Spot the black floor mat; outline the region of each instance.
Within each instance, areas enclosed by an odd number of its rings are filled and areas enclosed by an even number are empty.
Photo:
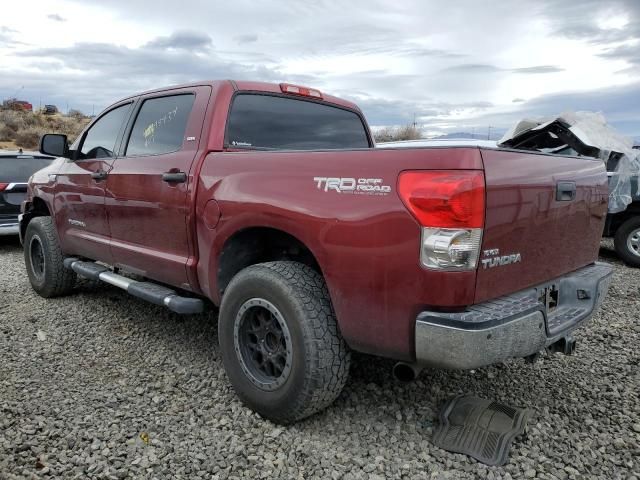
[[[432,440],[435,445],[443,449],[453,452],[467,454],[488,465],[502,465],[507,462],[510,446],[517,435],[524,433],[529,414],[528,410],[508,406],[493,401],[470,396],[458,396],[447,402],[440,413],[440,424],[435,430]]]

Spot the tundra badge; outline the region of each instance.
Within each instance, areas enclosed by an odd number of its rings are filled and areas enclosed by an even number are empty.
[[[85,228],[86,226],[87,225],[83,222],[82,221],[69,218],[67,222],[71,225],[80,227]]]
[[[500,266],[504,266],[521,262],[521,256],[520,252],[506,255],[500,255],[499,249],[488,249],[483,251],[483,257],[488,257],[481,260],[484,269],[492,268]]]

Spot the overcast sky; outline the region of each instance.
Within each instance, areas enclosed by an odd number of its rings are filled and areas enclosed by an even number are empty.
[[[489,125],[499,130],[520,117],[558,114],[565,110],[598,110],[623,133],[640,137],[640,0],[434,1],[285,1],[135,0],[31,0],[5,2],[0,23],[0,96],[16,96],[38,105],[48,103],[95,113],[119,98],[146,89],[201,79],[252,79],[303,84],[358,102],[373,126],[408,124],[415,120],[426,133],[467,131],[486,132]]]

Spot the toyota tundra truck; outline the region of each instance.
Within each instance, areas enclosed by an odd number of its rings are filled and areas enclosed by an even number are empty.
[[[362,112],[354,104],[302,86],[241,81],[213,81],[156,90],[125,98],[98,115],[71,146],[64,135],[48,134],[42,137],[40,151],[59,158],[31,178],[19,223],[27,270],[32,289],[45,298],[71,293],[77,275],[106,283],[180,314],[194,314],[217,306],[220,352],[228,378],[240,398],[251,408],[275,422],[292,423],[332,404],[347,381],[352,350],[398,360],[396,376],[408,378],[422,366],[464,370],[536,354],[543,349],[572,350],[572,333],[593,315],[606,293],[611,276],[610,266],[596,262],[607,209],[607,176],[601,160],[464,144],[377,149]]]

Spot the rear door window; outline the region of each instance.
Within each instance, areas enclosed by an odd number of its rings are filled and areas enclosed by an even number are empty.
[[[126,151],[126,156],[155,155],[174,152],[181,149],[187,124],[193,105],[195,97],[192,93],[148,99],[144,101],[133,126]]]
[[[361,116],[352,111],[315,102],[270,95],[248,94],[239,94],[234,99],[228,121],[226,142],[229,147],[299,150],[367,148],[371,146]]]

